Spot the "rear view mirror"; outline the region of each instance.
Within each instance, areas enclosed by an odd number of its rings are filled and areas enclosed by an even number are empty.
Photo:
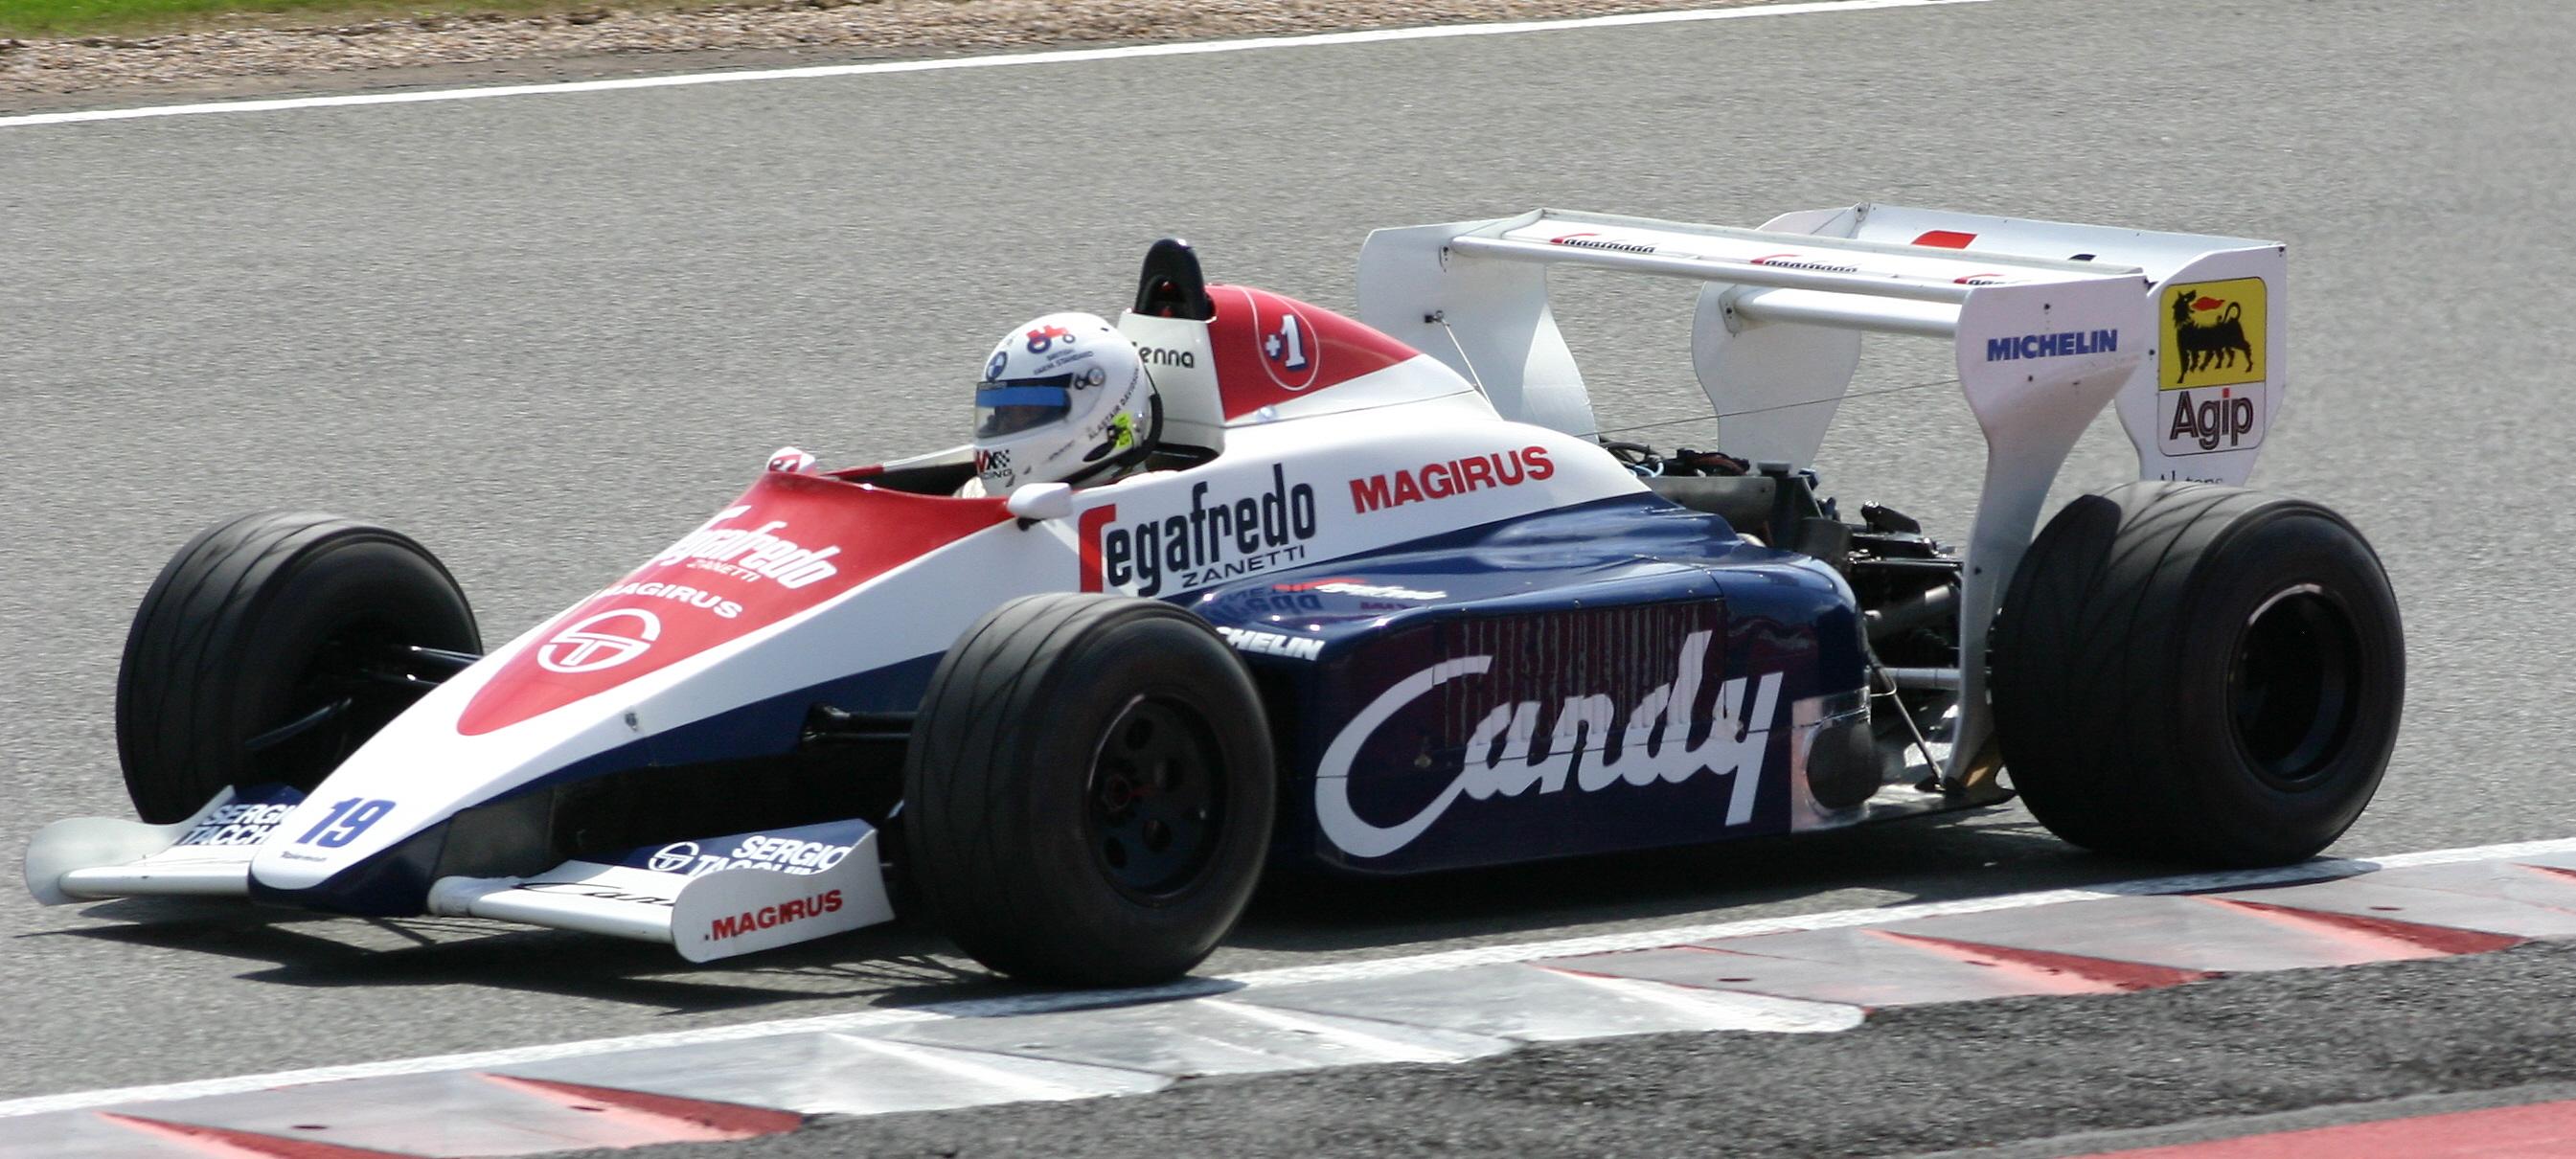
[[[1029,520],[1046,520],[1059,519],[1072,514],[1074,489],[1070,484],[1059,482],[1025,484],[1011,492],[1005,506],[1012,515]]]

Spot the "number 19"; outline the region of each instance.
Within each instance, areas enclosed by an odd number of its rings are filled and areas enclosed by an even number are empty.
[[[352,842],[366,829],[391,811],[396,804],[390,800],[350,798],[333,804],[330,813],[296,840],[296,844],[312,844],[327,848],[340,848]]]

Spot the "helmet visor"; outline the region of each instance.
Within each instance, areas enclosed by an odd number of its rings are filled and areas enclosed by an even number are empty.
[[[976,437],[980,439],[1012,435],[1060,420],[1070,412],[1072,375],[1046,378],[990,381],[978,385],[975,402],[977,413]]]

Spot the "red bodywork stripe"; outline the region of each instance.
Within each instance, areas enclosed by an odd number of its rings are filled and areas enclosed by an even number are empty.
[[[669,550],[559,617],[539,633],[535,645],[512,657],[468,703],[457,724],[461,735],[487,734],[610,689],[795,615],[913,560],[1011,518],[1002,499],[924,496],[816,475],[767,472],[721,516],[692,530]]]

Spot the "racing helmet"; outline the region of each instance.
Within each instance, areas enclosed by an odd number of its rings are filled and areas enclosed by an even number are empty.
[[[1100,316],[1064,311],[1039,317],[1007,333],[987,357],[976,391],[975,462],[985,494],[1001,494],[1024,484],[1050,482],[1082,483],[1142,462],[1159,435],[1160,404],[1134,344]]]

